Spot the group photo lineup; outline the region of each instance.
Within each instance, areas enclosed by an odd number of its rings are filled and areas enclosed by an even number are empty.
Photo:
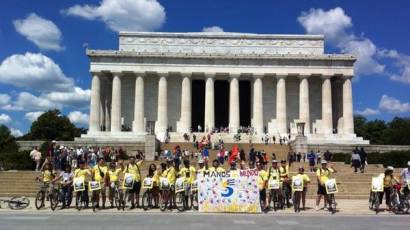
[[[188,0],[87,0],[55,1],[5,0],[0,3],[0,220],[0,229],[138,229],[207,229],[211,227],[244,229],[346,229],[408,229],[410,210],[410,31],[403,28],[410,23],[410,1],[386,1],[314,0],[310,1]]]

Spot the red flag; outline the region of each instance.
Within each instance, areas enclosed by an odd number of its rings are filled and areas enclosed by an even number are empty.
[[[233,146],[231,155],[228,160],[228,162],[230,165],[232,161],[236,159],[238,154],[239,154],[239,150],[237,145],[235,143],[234,146]]]

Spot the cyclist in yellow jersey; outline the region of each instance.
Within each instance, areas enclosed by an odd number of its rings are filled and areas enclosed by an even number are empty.
[[[220,165],[218,160],[214,160],[212,163],[212,167],[211,167],[208,169],[210,173],[211,172],[216,172],[220,173],[221,172],[225,172],[225,169],[222,167]]]
[[[159,180],[160,174],[157,168],[156,164],[152,163],[153,164],[150,164],[147,177],[150,178],[151,178],[153,186],[151,191],[154,199],[155,208],[156,207],[158,206],[159,198]]]
[[[272,180],[279,181],[280,179],[280,173],[277,160],[273,159],[275,160],[272,160],[272,164],[268,171],[267,170],[268,176],[267,181]],[[269,191],[268,196],[268,200],[267,204],[269,204],[270,203],[272,199],[271,195],[273,194],[273,189]],[[282,194],[281,189],[278,189],[277,192],[280,195],[278,196],[282,196]]]
[[[309,176],[304,173],[304,169],[301,165],[298,170],[298,174],[295,176],[299,176],[303,180],[303,184],[302,201],[302,209],[305,210],[306,196],[307,191],[307,187],[310,182],[310,180]]]
[[[318,182],[318,188],[316,202],[316,211],[319,211],[319,208],[321,197],[326,195],[326,190],[325,185],[326,181],[330,178],[333,172],[335,172],[335,170],[330,167],[327,167],[327,161],[323,160],[321,162],[321,168],[320,168],[316,170],[316,174]]]
[[[115,188],[120,186],[119,180],[122,169],[120,168],[117,169],[116,167],[116,163],[115,162],[111,162],[109,166],[109,168],[106,174],[106,180],[109,187],[109,198],[111,206],[111,208],[114,208],[114,201],[113,203],[114,192]]]
[[[78,163],[79,167],[74,172],[74,178],[81,177],[84,179],[85,190],[83,191],[83,195],[84,199],[86,202],[86,207],[88,207],[88,202],[89,198],[88,193],[88,183],[91,177],[91,170],[87,167],[85,162],[81,160]],[[77,192],[77,197],[80,193],[81,192]]]
[[[286,199],[287,197],[286,202],[287,206],[290,207],[290,201],[292,194],[291,189],[291,185],[289,177],[289,167],[287,164],[286,160],[282,160],[281,162],[281,166],[279,168],[280,176],[280,180],[282,183],[283,196],[284,194]],[[286,196],[287,193],[288,196]]]
[[[51,163],[44,165],[43,169],[41,173],[42,173],[41,177],[37,177],[36,179],[38,180],[42,180],[42,181],[46,187],[47,186],[51,183],[55,176],[55,174],[53,170],[52,171],[52,167]]]
[[[105,164],[105,160],[102,157],[98,159],[98,163],[92,169],[92,180],[100,182],[101,186],[101,190],[96,190],[94,191],[95,197],[96,207],[99,208],[99,202],[100,194],[101,192],[102,200],[102,209],[105,209],[106,195],[106,187],[105,183],[106,173],[108,172],[108,168]],[[109,186],[108,183],[107,186]]]
[[[171,204],[175,204],[175,189],[176,175],[176,171],[174,166],[174,162],[172,159],[168,159],[167,163],[166,178],[167,178],[170,185],[170,189],[171,193],[170,202]]]
[[[143,159],[139,159],[136,163],[136,158],[132,155],[129,159],[129,163],[125,168],[125,173],[129,173],[134,175],[134,183],[133,188],[129,190],[129,193],[131,201],[131,209],[135,209],[135,201],[138,209],[140,207],[139,204],[139,197],[141,186],[141,173],[140,169],[143,163]],[[134,197],[134,193],[135,195],[135,200]]]
[[[266,188],[268,176],[268,172],[264,169],[264,165],[260,162],[258,162],[257,161],[256,166],[259,172],[259,176],[258,177],[257,182],[259,189],[260,197],[260,201],[261,209],[264,210],[266,209]]]
[[[394,172],[394,168],[392,166],[388,166],[385,171],[383,179],[383,183],[384,191],[381,195],[380,198],[380,203],[383,199],[384,193],[386,198],[385,198],[387,210],[391,210],[391,193],[394,185],[400,182],[399,181],[394,175],[393,172]]]
[[[190,166],[190,164],[189,160],[185,159],[183,162],[183,165],[179,171],[179,175],[180,177],[184,177],[187,184],[191,184],[195,181],[196,177],[196,169],[192,166]]]

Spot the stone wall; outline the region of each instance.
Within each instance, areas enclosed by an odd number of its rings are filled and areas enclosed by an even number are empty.
[[[410,146],[390,145],[346,145],[326,144],[323,144],[319,145],[308,145],[309,152],[311,150],[317,151],[318,149],[322,152],[328,150],[333,153],[351,153],[352,151],[355,147],[359,147],[360,149],[362,146],[367,153],[376,152],[385,153],[383,152],[398,151],[406,151],[410,150]]]

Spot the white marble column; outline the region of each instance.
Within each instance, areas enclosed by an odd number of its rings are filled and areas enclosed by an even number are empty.
[[[203,130],[207,129],[211,130],[214,128],[215,124],[215,113],[214,108],[215,110],[214,91],[214,80],[215,74],[208,73],[204,76],[206,77],[205,94],[205,108],[204,125]]]
[[[157,115],[157,119],[155,127],[156,133],[160,138],[161,139],[165,138],[165,135],[167,131],[168,125],[168,116],[167,97],[168,99],[167,92],[167,78],[168,74],[166,73],[158,73],[159,78],[158,87],[158,102]]]
[[[136,133],[145,133],[144,126],[144,119],[145,115],[144,108],[144,81],[143,76],[144,78],[144,73],[136,73],[135,86],[134,108],[133,132]]]
[[[344,134],[354,134],[354,122],[353,115],[352,86],[352,81],[351,83],[352,76],[344,76],[343,89],[343,123]]]
[[[109,77],[107,77],[105,86],[106,96],[105,105],[104,103],[106,113],[105,116],[105,123],[106,131],[110,131],[111,129],[111,101],[112,91],[111,93],[112,87],[112,79]]]
[[[112,93],[111,114],[111,132],[121,132],[121,79],[119,74],[115,72],[113,79]]]
[[[253,91],[252,95],[253,99],[252,107],[253,127],[255,130],[257,135],[262,135],[263,133],[263,90],[262,79],[263,75],[256,75],[258,76],[254,76],[253,87],[252,86]]]
[[[100,88],[101,86],[100,82],[100,78],[97,74],[93,74],[91,86],[90,110],[89,125],[89,132],[91,133],[100,131],[99,121],[100,117],[100,102],[101,92]]]
[[[282,136],[286,135],[288,131],[287,128],[287,115],[286,108],[287,110],[286,101],[286,75],[278,75],[276,76],[277,80],[277,84],[276,107],[276,118],[277,130],[281,136]]]
[[[105,107],[106,93],[104,81],[103,77],[100,77],[100,102],[99,109],[100,107],[99,118],[99,124],[100,130],[101,132],[104,125],[105,127]]]
[[[238,82],[239,75],[231,75],[230,81],[230,85],[229,106],[229,128],[230,133],[237,133],[238,130],[240,125],[240,112],[239,105],[240,107],[239,100],[239,80]]]
[[[182,73],[182,80],[181,101],[181,115],[179,123],[178,132],[181,133],[190,133],[191,123],[192,118],[191,105],[192,107],[191,98],[191,74],[186,73]]]
[[[310,134],[310,112],[309,91],[309,80],[308,82],[309,75],[299,75],[300,82],[299,83],[299,121],[305,123],[304,129],[304,133],[306,134]]]
[[[323,75],[322,78],[322,127],[321,129],[323,134],[331,134],[333,133],[332,102],[331,78],[331,76],[329,75]]]

